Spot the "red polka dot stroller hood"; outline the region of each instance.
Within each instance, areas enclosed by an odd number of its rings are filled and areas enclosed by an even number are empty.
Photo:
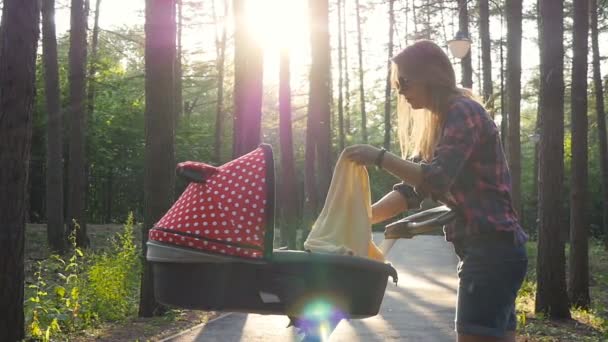
[[[274,166],[271,146],[264,144],[257,149],[219,167],[213,166],[198,162],[189,161],[178,164],[177,169],[178,174],[191,181],[180,197],[169,210],[154,226],[149,233],[149,240],[181,246],[216,254],[256,259],[271,256],[273,244],[274,178]]]

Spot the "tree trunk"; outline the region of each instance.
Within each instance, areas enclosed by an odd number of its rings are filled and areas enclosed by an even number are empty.
[[[534,201],[534,211],[535,215],[534,220],[534,226],[537,233],[539,232],[540,210],[540,174],[539,170],[540,158],[540,138],[543,125],[542,122],[542,110],[540,106],[537,106],[534,140],[535,144],[534,149],[534,163],[533,168],[534,178],[533,193],[532,197]],[[542,33],[540,30],[541,23],[540,18],[539,0],[536,0],[536,24],[539,29],[538,42],[539,51],[543,49]],[[539,91],[537,100],[538,104],[543,103],[542,94]],[[540,78],[538,87],[540,88]]]
[[[534,158],[533,165],[533,173],[534,177],[533,179],[532,198],[533,202],[534,216],[533,221],[536,232],[538,232],[539,214],[539,161],[540,141],[536,140],[540,137],[540,131],[542,126],[540,108],[537,108],[537,114],[535,128]],[[540,104],[540,98],[539,101]]]
[[[361,133],[362,141],[364,144],[368,142],[367,127],[367,123],[365,103],[365,92],[363,60],[362,37],[361,23],[360,8],[359,0],[355,0],[356,12],[357,27],[358,39],[358,52],[359,72],[360,94],[361,125]]]
[[[91,46],[91,55],[89,73],[89,78],[87,98],[88,115],[89,121],[92,119],[94,113],[95,105],[96,77],[96,73],[98,65],[98,48],[99,28],[99,24],[100,8],[101,0],[96,0],[95,10],[94,23]]]
[[[104,202],[105,200],[104,209],[104,216],[103,223],[112,223],[112,213],[113,205],[112,207],[113,199],[113,169],[110,165],[108,168],[104,186],[105,188],[104,195]]]
[[[2,28],[0,32],[0,166],[0,250],[0,334],[0,341],[21,341],[24,337],[24,251],[25,229],[25,200],[29,168],[35,88],[36,55],[39,32],[39,1],[5,0],[2,15]]]
[[[508,114],[505,109],[506,105],[505,96],[504,65],[504,40],[503,27],[504,15],[501,11],[500,20],[501,33],[500,44],[500,95],[501,101],[500,105],[501,117],[501,123],[500,127],[501,141],[504,147],[506,156],[508,157],[509,153],[508,149],[509,147],[507,135],[508,129]]]
[[[589,0],[574,0],[573,52],[571,98],[572,105],[571,120],[571,133],[572,137],[571,152],[572,157],[571,162],[570,225],[570,247],[568,288],[570,303],[578,307],[588,308],[590,303],[589,290],[588,241],[589,229],[587,220],[588,198],[588,171],[587,141],[588,133],[587,102],[587,64],[589,21]]]
[[[521,215],[521,152],[520,129],[520,111],[521,89],[521,51],[522,29],[522,0],[507,0],[506,5],[507,35],[507,77],[506,82],[507,92],[506,111],[508,114],[508,158],[512,182],[512,196],[513,206],[516,212]]]
[[[566,290],[564,242],[561,237],[563,222],[563,189],[564,167],[563,155],[564,129],[564,89],[563,66],[564,53],[563,40],[563,2],[551,0],[540,0],[540,18],[541,22],[539,35],[542,41],[542,47],[540,51],[540,102],[542,125],[539,159],[540,186],[539,190],[540,200],[539,206],[540,218],[537,269],[537,279],[538,287],[536,295],[535,309],[536,313],[544,313],[551,319],[569,318],[568,299]]]
[[[416,0],[411,0],[412,6],[412,17],[414,25],[414,39],[417,39],[418,37],[419,30],[418,29],[418,24],[416,8]]]
[[[342,55],[343,50],[342,29],[341,31],[343,17],[342,10],[342,1],[338,0],[337,8],[338,10],[338,70],[339,74],[338,85],[338,132],[339,150],[341,151],[344,149],[345,145],[344,118],[344,109],[343,86],[343,53]]]
[[[461,68],[462,78],[461,83],[463,87],[471,89],[473,84],[472,79],[472,71],[471,50],[467,54],[461,61]],[[467,0],[458,0],[459,10],[459,31],[469,37],[469,22],[468,13]]]
[[[446,29],[446,22],[444,13],[445,5],[442,0],[440,7],[440,15],[441,21],[442,33],[443,37],[442,38],[444,43],[443,45],[446,51],[449,49],[448,45],[447,43],[450,38],[448,37]],[[406,27],[406,46],[408,41],[407,36],[408,31],[407,30],[407,24]],[[406,16],[407,14],[407,5],[406,8]]]
[[[216,163],[221,164],[222,160],[221,152],[222,152],[224,128],[224,91],[225,55],[227,35],[226,32],[226,21],[228,9],[227,0],[224,0],[224,11],[222,28],[221,33],[221,38],[216,31],[216,66],[218,74],[217,87],[216,119],[214,154],[214,159]],[[219,24],[215,15],[215,5],[213,7],[216,29]],[[216,3],[212,0],[212,4]]]
[[[281,55],[279,93],[280,130],[279,135],[280,140],[281,166],[282,171],[281,192],[281,206],[283,213],[283,224],[281,228],[281,246],[287,246],[291,249],[296,249],[296,238],[295,225],[297,221],[297,214],[298,192],[296,179],[295,164],[293,149],[291,92],[290,81],[290,58],[289,53],[286,49]]]
[[[348,36],[346,26],[347,28],[347,20],[348,16],[346,10],[346,0],[341,1],[343,7],[342,14],[343,12],[342,21],[342,31],[344,50],[344,72],[345,100],[344,104],[345,122],[345,135],[349,135],[351,131],[350,110],[350,82],[348,58]]]
[[[316,146],[316,155],[318,176],[317,180],[319,199],[325,199],[332,176],[331,139],[331,129],[330,125],[331,115],[331,87],[330,83],[331,67],[329,28],[329,7],[328,0],[309,0],[311,27],[311,51],[312,55],[310,77],[310,94],[308,106],[309,115],[315,113],[312,117],[316,119],[314,142]]]
[[[317,179],[315,171],[316,161],[316,145],[314,140],[316,136],[317,128],[317,123],[316,113],[309,111],[307,117],[306,131],[304,177],[305,186],[304,207],[304,220],[306,226],[314,218],[318,210],[319,200],[317,190]]]
[[[492,74],[491,55],[491,40],[489,26],[489,17],[490,17],[488,0],[479,0],[479,32],[481,40],[481,53],[483,76],[483,95],[484,103],[486,103],[492,98],[493,92]],[[493,107],[493,104],[489,106]]]
[[[68,216],[70,231],[75,232],[77,246],[82,247],[88,247],[89,243],[86,226],[86,212],[85,208],[86,192],[85,166],[86,156],[85,142],[86,122],[86,68],[87,50],[86,17],[85,4],[83,0],[71,0],[71,15],[69,61],[70,119],[69,163],[68,174],[69,183]],[[77,230],[75,223],[79,226]]]
[[[305,182],[304,207],[304,211],[303,215],[304,219],[304,226],[308,227],[316,215],[319,205],[319,197],[317,191],[317,176],[315,170],[317,162],[317,156],[315,139],[318,134],[318,113],[309,109],[307,115],[305,146],[304,184]],[[311,12],[310,21],[312,25],[312,10]],[[311,43],[313,38],[311,32]],[[309,107],[310,105],[310,97],[309,99]],[[303,236],[303,240],[307,237]],[[312,81],[311,84],[311,90],[312,88]]]
[[[388,53],[387,72],[385,88],[385,97],[384,120],[384,147],[386,150],[390,150],[391,144],[391,131],[392,127],[391,122],[392,101],[391,97],[391,75],[392,63],[390,60],[393,56],[393,40],[395,23],[394,8],[394,0],[389,0],[389,32]]]
[[[176,4],[176,18],[177,32],[176,37],[177,41],[176,43],[175,74],[175,115],[176,125],[182,117],[184,112],[183,107],[183,82],[182,59],[182,31],[183,27],[182,4],[182,0],[175,0]]]
[[[145,256],[147,251],[146,244],[149,230],[166,212],[172,204],[174,191],[174,175],[175,161],[174,142],[175,80],[174,69],[176,54],[176,37],[175,4],[174,0],[146,0],[145,51],[145,90],[146,98],[145,127],[145,140],[144,209],[144,224],[142,228],[142,257],[144,258],[144,266],[141,284],[139,316],[144,317],[149,317],[162,314],[164,307],[155,300],[154,294],[153,271],[149,263],[145,261]]]
[[[233,4],[235,20],[235,31],[234,36],[235,52],[234,63],[235,67],[234,86],[234,109],[235,113],[233,131],[233,159],[243,155],[257,148],[260,143],[261,123],[261,110],[263,90],[263,54],[262,49],[250,33],[251,29],[247,26],[245,18],[245,0],[234,0]]]
[[[61,254],[66,248],[65,240],[63,190],[63,158],[62,154],[63,144],[63,120],[61,112],[60,87],[59,82],[55,21],[55,0],[42,1],[43,60],[44,66],[46,104],[48,116],[47,131],[47,151],[46,160],[47,164],[46,185],[47,239],[50,249]]]
[[[404,40],[405,46],[409,46],[409,32],[410,34],[409,25],[409,8],[407,0],[403,6],[403,10],[404,30]],[[443,12],[441,12],[441,17],[443,22]]]
[[[603,233],[605,241],[608,242],[608,141],[607,137],[605,111],[603,94],[604,94],[601,74],[600,63],[601,56],[599,51],[598,32],[598,7],[597,0],[591,0],[591,19],[591,36],[593,56],[592,67],[593,65],[593,75],[596,104],[596,115],[597,115],[599,155],[601,173],[603,206],[602,209],[603,215]]]

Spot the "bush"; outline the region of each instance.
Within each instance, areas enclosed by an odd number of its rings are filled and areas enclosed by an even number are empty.
[[[97,254],[91,251],[84,252],[76,246],[74,233],[70,235],[69,239],[73,249],[67,260],[57,255],[53,255],[47,259],[38,262],[38,270],[35,274],[35,283],[29,286],[31,293],[25,304],[28,332],[31,338],[44,341],[88,328],[98,321],[115,321],[124,319],[136,313],[139,294],[139,285],[141,270],[140,251],[134,243],[133,215],[130,214],[122,232],[114,237],[110,248]]]
[[[57,255],[52,255],[47,259],[38,262],[38,269],[35,274],[36,282],[28,287],[34,294],[26,300],[25,307],[26,316],[28,320],[28,331],[32,338],[47,341],[54,335],[79,330],[89,325],[96,316],[87,309],[86,299],[80,296],[81,290],[85,284],[82,277],[85,260],[85,256],[81,249],[76,247],[75,230],[68,238],[73,250],[72,255],[66,260]]]
[[[141,270],[140,253],[133,240],[134,235],[133,224],[133,215],[130,214],[122,232],[113,239],[110,250],[101,254],[91,256],[91,263],[87,271],[87,283],[86,294],[90,301],[91,308],[101,319],[114,321],[123,319],[135,313],[137,308]]]

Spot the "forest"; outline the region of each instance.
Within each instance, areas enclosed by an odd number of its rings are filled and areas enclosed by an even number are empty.
[[[460,86],[471,89],[485,106],[499,129],[511,175],[513,204],[529,237],[531,265],[518,302],[518,327],[532,342],[544,336],[594,340],[608,339],[608,195],[608,146],[605,102],[608,96],[608,0],[349,0],[0,0],[0,215],[0,341],[69,339],[108,322],[129,322],[137,317],[180,316],[154,300],[151,269],[145,261],[147,233],[181,195],[188,183],[174,174],[178,162],[195,161],[220,166],[266,143],[274,150],[277,199],[275,245],[300,250],[313,222],[322,209],[338,157],[347,145],[370,144],[401,155],[397,126],[397,96],[391,84],[391,57],[421,38],[434,41],[448,53]],[[399,180],[384,171],[369,167],[372,200],[383,197]],[[581,322],[588,330],[561,326],[557,332],[547,332],[548,321],[566,319]],[[451,46],[454,41],[468,42],[465,56],[455,56]]]

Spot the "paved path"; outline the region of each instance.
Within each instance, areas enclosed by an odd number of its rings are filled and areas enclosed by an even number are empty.
[[[446,243],[442,236],[421,236],[411,240],[399,240],[390,252],[388,258],[400,275],[398,287],[389,281],[380,312],[377,316],[361,320],[342,321],[330,335],[329,342],[344,341],[431,341],[435,342],[454,341],[453,321],[457,280],[455,273],[457,259],[450,244]],[[172,342],[181,342],[200,341],[211,342],[300,341],[293,328],[286,328],[288,321],[286,317],[236,313],[228,315],[168,340]],[[382,239],[379,234],[374,238]]]

